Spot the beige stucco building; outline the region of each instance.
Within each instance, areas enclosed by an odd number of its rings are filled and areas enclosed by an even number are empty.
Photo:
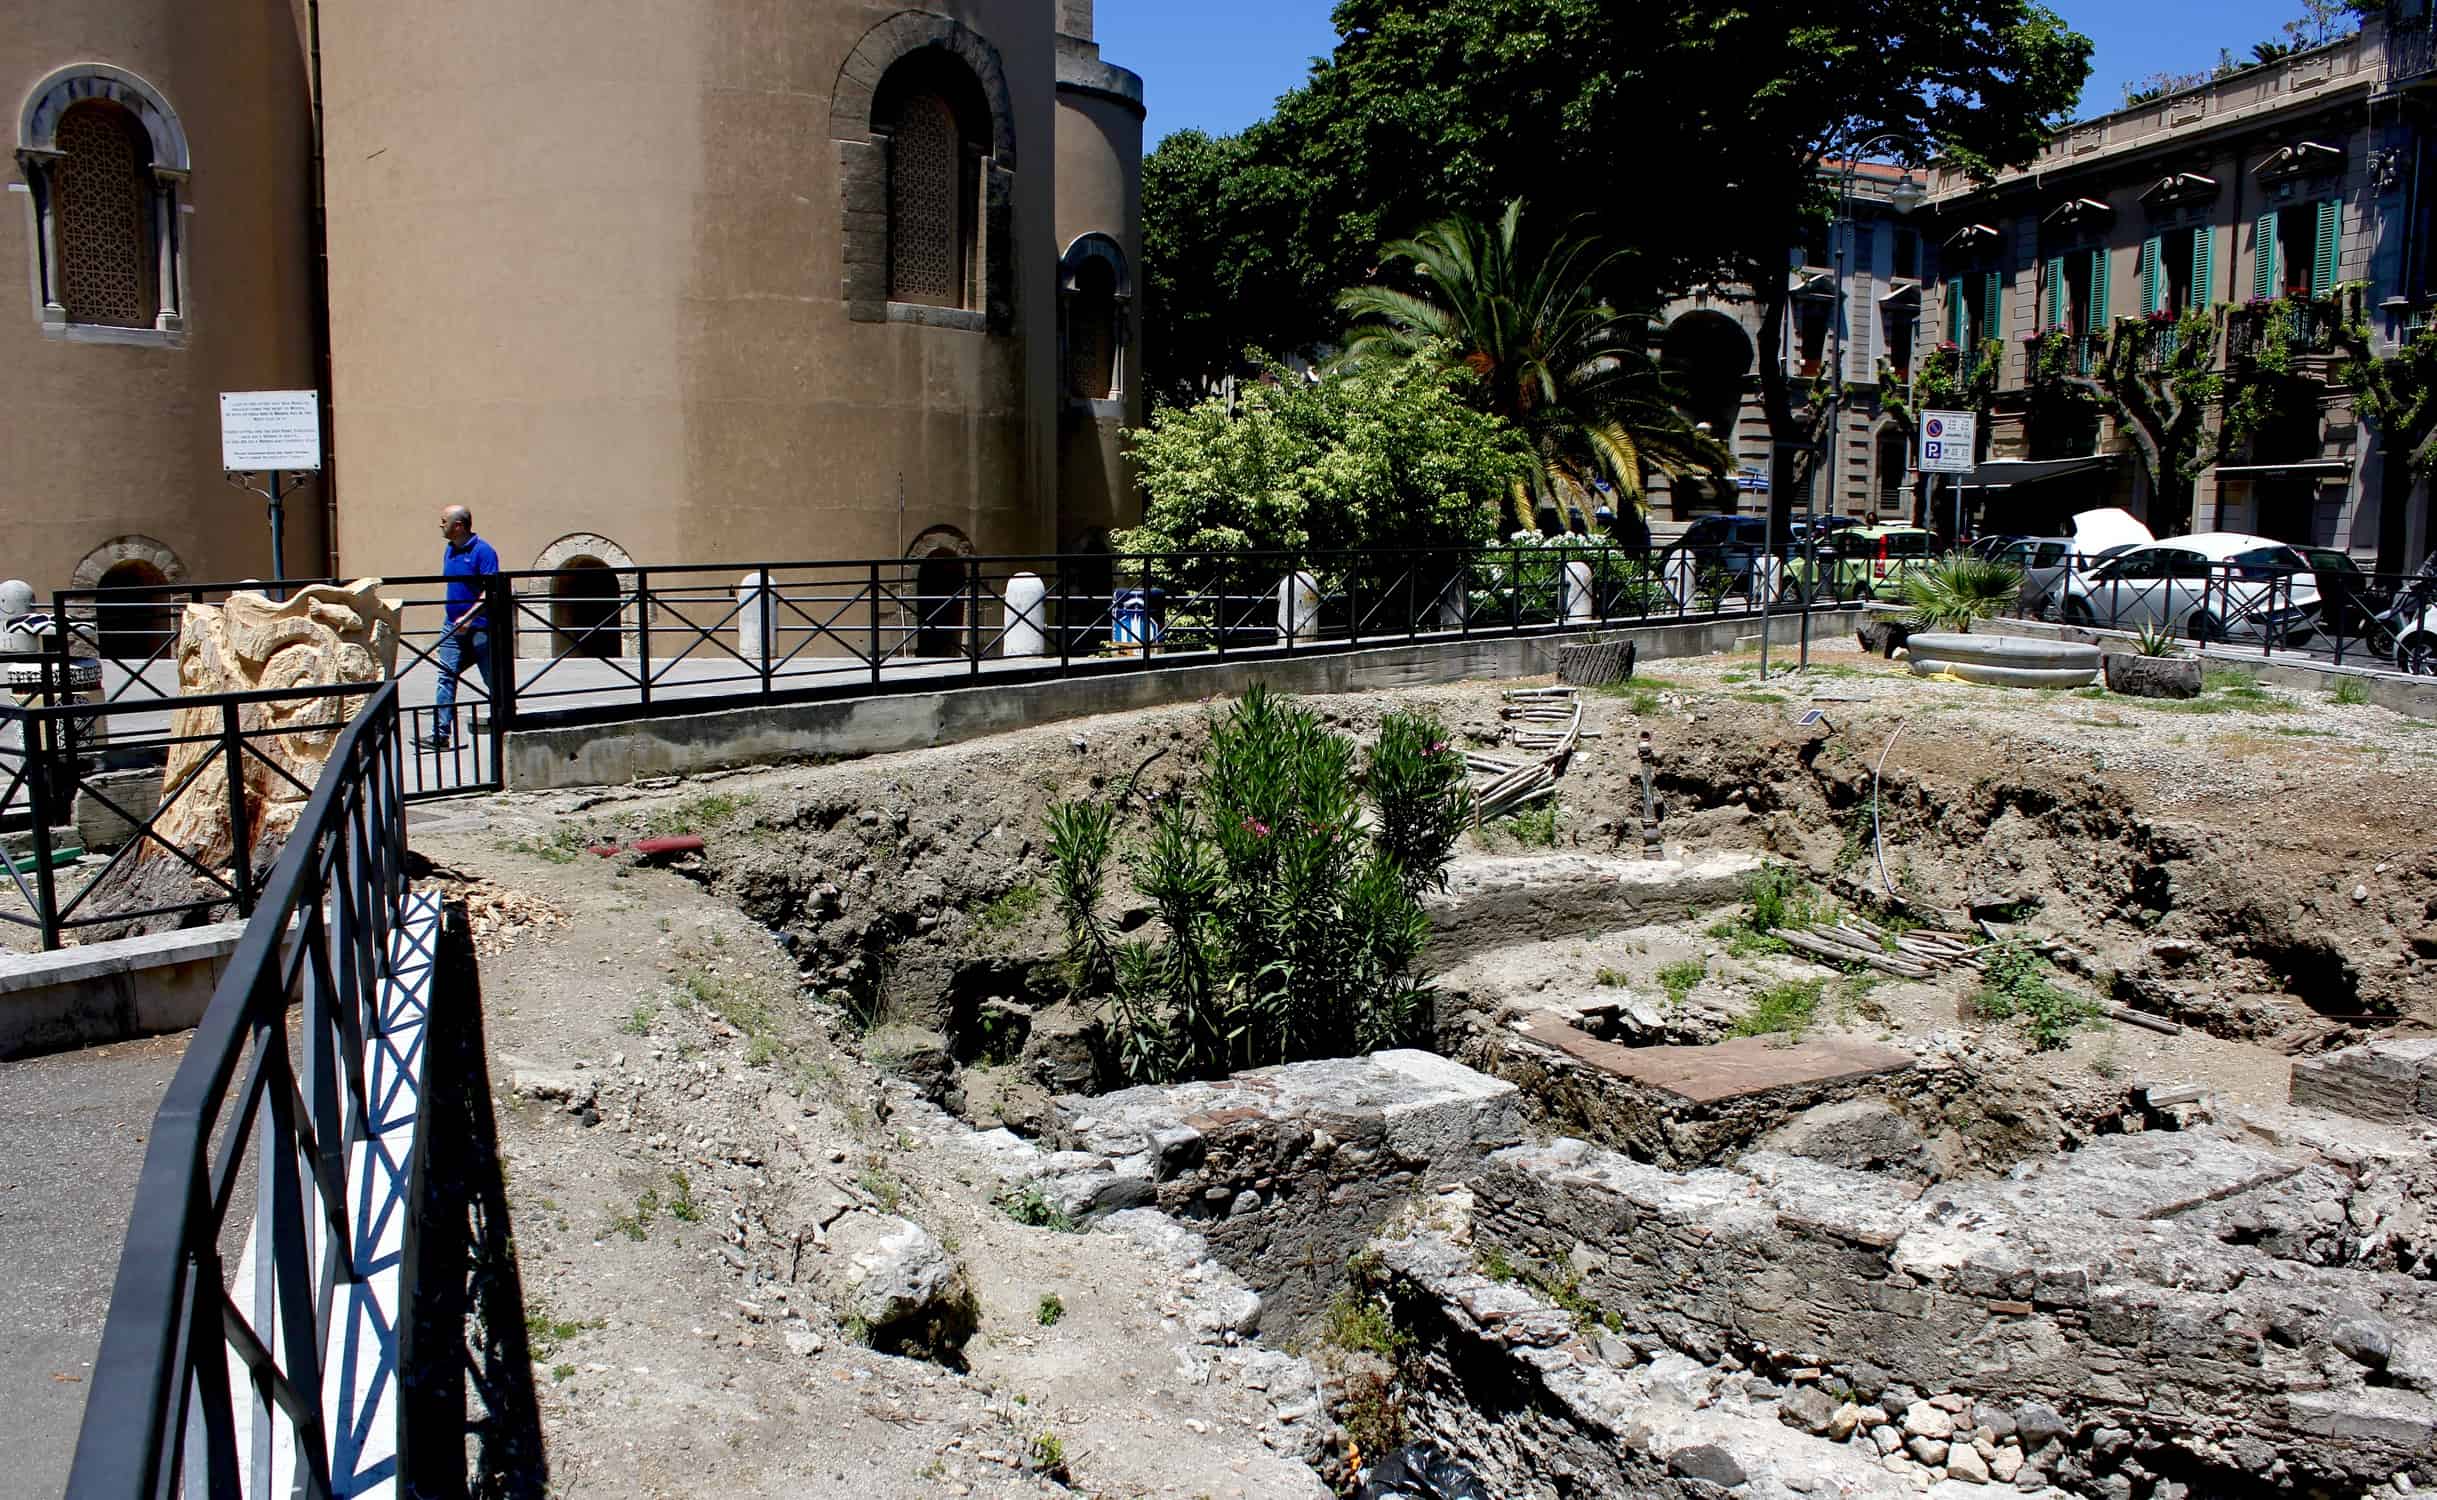
[[[415,573],[437,568],[436,506],[462,500],[510,568],[1045,552],[1084,547],[1135,511],[1116,431],[1138,419],[1141,81],[1099,59],[1090,0],[796,0],[788,5],[670,6],[623,0],[424,0],[403,7],[359,0],[96,0],[16,9],[0,20],[0,59],[20,91],[18,213],[3,217],[29,291],[6,333],[15,566],[42,587],[155,574],[206,581],[268,572],[262,512],[219,473],[217,391],[299,387],[327,391],[329,470],[290,504],[288,573]],[[315,69],[326,166],[315,170]]]

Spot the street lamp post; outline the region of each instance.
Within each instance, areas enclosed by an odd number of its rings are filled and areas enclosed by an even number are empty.
[[[1910,145],[1908,137],[1891,132],[1873,137],[1845,153],[1839,173],[1838,214],[1834,230],[1832,289],[1834,305],[1830,328],[1832,374],[1828,401],[1824,479],[1832,508],[1845,390],[1844,336],[1848,313],[1847,250],[1853,228],[1854,189],[1860,161],[1881,147],[1900,148]],[[1807,667],[1809,642],[1809,597],[1818,583],[1815,486],[1806,489],[1806,583],[1800,641],[1800,664]],[[1909,213],[1927,194],[1908,165],[1890,193],[1890,203],[1897,213]]]

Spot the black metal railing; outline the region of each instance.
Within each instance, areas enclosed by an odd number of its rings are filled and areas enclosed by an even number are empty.
[[[970,556],[828,562],[758,562],[499,574],[485,586],[487,683],[465,670],[451,715],[431,706],[452,637],[443,578],[384,579],[381,594],[400,599],[402,706],[417,745],[407,762],[409,798],[496,787],[506,729],[780,701],[947,687],[963,682],[1141,669],[1423,640],[1655,622],[1844,603],[1885,586],[1883,577],[1783,545],[1773,566],[1754,548],[1633,548],[1571,543],[1437,549]],[[173,647],[113,657],[109,643],[142,638],[130,621],[157,620],[163,603],[214,603],[233,585],[59,593],[60,656],[102,657],[108,700],[165,702],[176,695]]]
[[[2065,557],[2028,568],[2011,612],[2020,617],[2129,632],[2152,631],[2200,644],[2294,652],[2340,665],[2437,675],[2437,581],[2427,576],[2372,572],[2344,565],[2339,557],[2313,569],[2237,561],[2166,560],[2152,553],[2115,558]]]
[[[27,707],[0,699],[0,810],[26,823],[25,853],[0,852],[0,922],[36,929],[46,950],[72,937],[102,938],[252,915],[267,862],[287,824],[286,813],[306,803],[328,747],[374,690],[374,685],[340,685],[184,697],[168,708],[123,701],[86,702],[38,690]]]
[[[492,684],[503,679],[510,642],[503,630],[483,631],[477,654],[475,633],[452,628],[447,577],[407,576],[383,579],[378,593],[398,606],[398,627],[392,678],[408,683],[410,692],[400,703],[405,738],[417,748],[405,763],[406,793],[410,800],[495,789],[502,785],[498,756],[502,723],[494,710]],[[324,579],[265,586],[257,581],[59,590],[53,596],[52,614],[57,627],[50,646],[64,679],[74,659],[98,660],[102,666],[101,701],[123,712],[169,706],[182,700],[177,655],[182,613],[188,605],[217,606],[240,589],[292,592]],[[434,704],[434,687],[453,651],[468,658],[458,672],[454,710],[444,716]],[[486,625],[507,613],[495,600]]]
[[[411,1200],[397,1201],[398,1181],[411,1180],[421,1129],[389,1093],[399,1059],[368,1062],[367,1050],[395,1040],[401,979],[425,962],[402,938],[406,882],[398,685],[380,684],[336,735],[325,770],[293,827],[153,1123],[66,1492],[74,1500],[155,1500],[175,1494],[239,1495],[245,1473],[252,1492],[327,1496],[360,1488],[364,1429],[324,1420],[325,1382],[337,1360],[348,1377],[370,1372],[376,1352],[360,1346],[362,1292],[372,1276],[397,1275],[395,1307],[412,1306],[413,1254],[380,1264],[367,1252],[401,1228],[412,1251]],[[233,1234],[247,1239],[241,1277],[223,1256]],[[407,1335],[403,1319],[379,1331],[391,1344]],[[369,1225],[368,1212],[396,1215],[387,1225]],[[367,1191],[377,1173],[389,1197]]]
[[[2342,310],[2336,302],[2295,298],[2236,309],[2229,318],[2226,335],[2226,358],[2228,365],[2255,362],[2273,334],[2282,333],[2287,350],[2295,355],[2324,356],[2335,352],[2342,325]]]

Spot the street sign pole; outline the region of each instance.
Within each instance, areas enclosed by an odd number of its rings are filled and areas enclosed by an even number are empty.
[[[1958,549],[1962,542],[1963,493],[1959,477],[1975,472],[1977,413],[1930,410],[1922,414],[1918,468],[1931,477],[1930,515],[1934,517],[1937,476],[1949,476],[1954,495],[1954,524],[1949,543]]]

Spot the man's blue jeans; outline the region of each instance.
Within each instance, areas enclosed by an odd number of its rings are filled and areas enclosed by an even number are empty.
[[[477,671],[482,681],[485,701],[489,700],[492,689],[492,667],[486,623],[479,623],[470,628],[451,630],[438,645],[434,657],[439,676],[435,699],[435,738],[441,740],[454,739],[454,705],[459,680],[469,665]]]

